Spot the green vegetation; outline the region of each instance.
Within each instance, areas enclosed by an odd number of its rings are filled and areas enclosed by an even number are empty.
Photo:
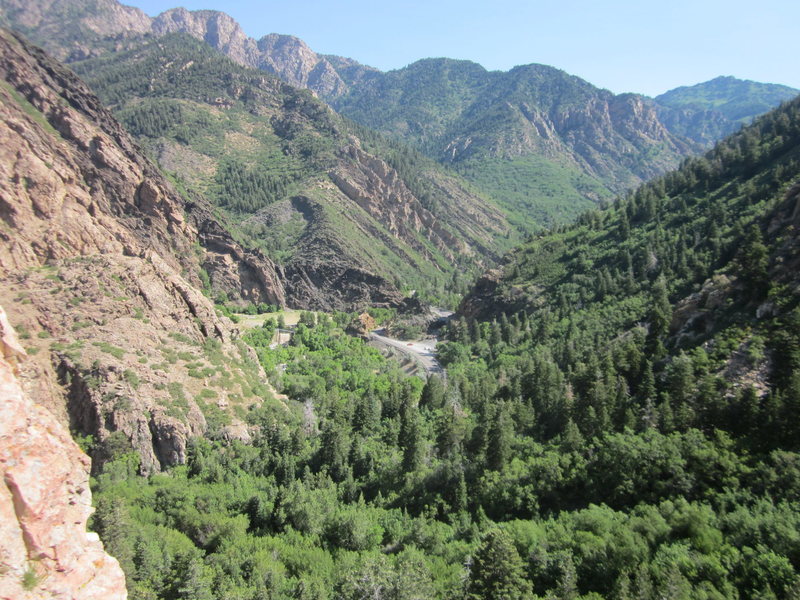
[[[138,389],[141,383],[141,379],[136,372],[130,369],[125,369],[123,373],[124,378],[134,390]]]
[[[761,120],[704,157],[620,200],[615,206],[533,239],[510,258],[492,302],[480,305],[487,320],[453,320],[439,351],[448,379],[406,377],[379,353],[341,331],[353,316],[303,315],[290,344],[270,351],[274,320],[244,334],[284,397],[263,396],[246,417],[260,429],[252,443],[195,440],[186,465],[144,480],[137,475],[137,458],[129,453],[106,465],[94,485],[98,508],[94,525],[127,572],[132,598],[467,598],[616,598],[795,598],[800,587],[800,481],[798,436],[800,313],[794,264],[796,191],[786,193],[800,173],[800,100]]]
[[[573,222],[578,215],[611,198],[611,194],[608,189],[573,166],[565,166],[543,157],[529,155],[511,159],[486,156],[477,156],[453,165],[456,171],[498,202],[508,212],[510,222],[522,231],[531,231],[536,224],[540,227]]]
[[[509,237],[503,216],[491,203],[453,173],[447,173],[432,160],[339,117],[308,92],[292,88],[261,71],[241,67],[185,33],[127,43],[128,49],[71,64],[162,166],[182,193],[207,197],[219,210],[220,218],[244,246],[258,248],[279,264],[304,269],[303,258],[316,256],[322,248],[339,247],[338,259],[374,273],[391,273],[390,283],[401,289],[415,289],[441,303],[455,304],[458,292],[479,269],[477,262],[498,257],[515,239]],[[363,148],[384,159],[398,171],[405,185],[435,217],[446,238],[461,239],[480,248],[480,256],[443,250],[429,241],[429,232],[410,227],[401,238],[374,215],[346,198],[329,176],[336,169],[358,179],[361,167],[347,149],[363,142]],[[207,271],[203,286],[216,291]],[[476,223],[474,215],[489,215]]]
[[[439,145],[443,136],[459,119],[466,110],[489,85],[492,75],[475,62],[447,59],[424,59],[416,62],[405,68],[382,74],[368,86],[333,101],[334,108],[341,113],[374,130],[397,136],[431,156],[440,151]]]
[[[38,587],[45,579],[37,570],[34,564],[30,564],[23,574],[21,583],[24,590],[28,591],[32,591]]]
[[[731,121],[741,124],[749,123],[755,117],[777,106],[782,102],[794,99],[800,91],[786,86],[737,79],[729,76],[722,76],[700,84],[676,88],[656,97],[656,101],[663,105],[675,108],[689,108],[701,110],[715,110]]]
[[[103,352],[111,355],[120,360],[124,357],[125,353],[126,353],[124,349],[115,346],[107,342],[103,341],[92,342],[92,345],[99,348]]]

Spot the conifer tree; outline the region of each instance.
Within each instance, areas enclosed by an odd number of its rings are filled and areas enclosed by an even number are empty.
[[[412,472],[417,470],[422,465],[424,442],[422,436],[419,411],[414,404],[413,398],[406,396],[401,409],[401,427],[398,442],[403,451],[403,470],[406,472]]]
[[[513,437],[513,423],[508,413],[507,405],[503,404],[498,410],[494,420],[489,430],[486,461],[487,467],[491,470],[501,470],[508,461],[510,457],[511,447],[511,441]]]
[[[484,537],[472,560],[466,597],[467,600],[524,600],[531,597],[532,590],[530,582],[524,577],[524,565],[510,537],[501,529],[491,529]]]

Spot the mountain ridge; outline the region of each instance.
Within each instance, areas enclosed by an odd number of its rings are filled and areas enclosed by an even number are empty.
[[[692,85],[675,88],[655,97],[656,102],[674,108],[695,108],[717,111],[733,122],[740,124],[747,124],[755,117],[773,108],[782,102],[790,100],[800,94],[799,90],[784,85],[743,80],[730,76],[720,76],[711,80]]]
[[[635,93],[616,95],[547,65],[520,65],[506,72],[487,70],[473,62],[445,59],[471,81],[436,80],[447,75],[430,66],[441,59],[424,59],[401,69],[383,73],[347,58],[316,54],[301,39],[272,33],[257,40],[247,37],[230,15],[217,11],[188,11],[178,7],[164,12],[145,23],[137,21],[137,31],[155,35],[185,31],[239,63],[271,72],[293,85],[308,88],[353,120],[405,141],[439,162],[451,164],[477,188],[498,200],[518,227],[528,232],[544,224],[567,221],[586,209],[671,168],[737,128],[740,123],[709,106],[670,102],[671,106]],[[107,27],[111,37],[102,41],[98,31],[118,10],[113,0],[98,0],[96,13],[107,18],[63,9],[75,4],[70,0],[59,0],[48,5],[56,8],[37,27],[49,34],[36,40],[77,60],[126,46],[118,24]],[[586,100],[581,108],[562,94],[559,108],[554,110],[552,91],[565,85]],[[7,20],[20,13],[21,0],[3,0]],[[74,29],[95,33],[95,42],[75,40]],[[743,101],[752,115],[770,106]],[[37,33],[30,20],[22,29],[31,36]],[[410,73],[415,73],[407,85],[399,81]],[[63,45],[78,45],[69,54]],[[393,88],[399,84],[406,85],[405,92]],[[141,18],[132,11],[127,20]]]

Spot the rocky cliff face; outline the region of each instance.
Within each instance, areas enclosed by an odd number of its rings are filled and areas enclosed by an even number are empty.
[[[152,19],[138,8],[123,5],[113,0],[95,0],[91,4],[69,0],[44,0],[33,2],[25,0],[0,0],[0,25],[10,26],[27,35],[32,35],[52,55],[61,60],[80,59],[98,53],[97,40],[121,39],[126,37],[150,33]]]
[[[93,436],[92,458],[103,460],[121,451],[137,450],[145,472],[184,461],[187,437],[211,431],[221,435],[237,423],[232,411],[269,397],[262,377],[245,348],[234,345],[230,321],[218,317],[211,302],[199,292],[201,264],[212,275],[211,285],[259,301],[283,304],[283,291],[277,272],[267,258],[241,248],[200,202],[186,204],[79,79],[18,37],[4,31],[0,36],[0,296],[33,357],[21,368],[20,381],[33,400],[51,409],[58,419],[79,434]]]
[[[346,92],[347,86],[328,59],[317,54],[304,42],[298,38],[288,35],[270,34],[258,40],[257,45],[260,51],[259,61],[255,66],[275,74],[285,81],[295,86],[310,89],[323,98],[335,98]]]
[[[0,464],[4,485],[0,487],[0,559],[3,568],[0,577],[0,599],[45,598],[72,600],[103,598],[124,600],[127,596],[124,574],[116,560],[105,553],[97,534],[86,531],[87,520],[92,511],[89,481],[90,460],[72,440],[68,432],[48,410],[34,403],[24,391],[18,376],[27,356],[0,306]]]
[[[225,13],[210,10],[190,11],[183,8],[176,8],[164,12],[157,16],[152,22],[151,30],[157,35],[179,32],[183,32],[203,41],[224,53],[240,64],[248,64],[255,60],[256,54],[256,49],[254,41],[246,36],[237,22]]]
[[[228,15],[217,11],[188,11],[182,7],[163,12],[152,21],[152,32],[157,35],[182,32],[204,41],[241,65],[257,68],[273,73],[292,85],[309,89],[325,97],[336,97],[345,92],[347,87],[328,60],[312,51],[303,41],[293,36],[274,34],[267,35],[257,41],[246,36],[237,22]]]
[[[396,171],[381,159],[371,155],[352,145],[343,152],[347,160],[330,173],[331,179],[344,195],[383,225],[393,237],[400,239],[420,253],[433,259],[428,248],[416,237],[420,233],[424,234],[428,242],[438,249],[452,262],[456,255],[472,252],[467,245],[447,231],[408,189]]]
[[[439,273],[440,261],[462,265],[481,265],[497,258],[491,234],[498,235],[507,227],[504,217],[498,209],[479,201],[448,177],[429,174],[431,184],[441,190],[438,196],[448,203],[439,210],[447,216],[447,222],[426,208],[409,189],[397,171],[380,158],[361,149],[357,139],[341,150],[335,165],[327,174],[327,180],[319,181],[308,193],[277,203],[252,218],[268,223],[281,219],[288,220],[287,214],[299,215],[304,223],[303,231],[296,241],[296,250],[285,266],[286,292],[294,304],[329,310],[348,310],[377,306],[404,308],[414,307],[398,290],[401,270]]]

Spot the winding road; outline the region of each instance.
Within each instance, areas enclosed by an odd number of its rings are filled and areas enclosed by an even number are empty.
[[[421,366],[427,375],[434,374],[439,374],[443,372],[443,368],[435,357],[435,351],[437,342],[436,338],[427,340],[414,342],[409,342],[387,337],[380,334],[385,332],[384,328],[370,332],[370,340],[378,345],[387,346],[398,351],[408,357]]]
[[[444,374],[444,369],[436,358],[436,346],[439,341],[435,337],[419,341],[405,341],[385,336],[385,329],[381,328],[370,332],[370,340],[378,345],[395,349],[419,365],[424,371],[426,375],[437,374]],[[444,321],[454,313],[438,308],[432,308],[431,311]]]

